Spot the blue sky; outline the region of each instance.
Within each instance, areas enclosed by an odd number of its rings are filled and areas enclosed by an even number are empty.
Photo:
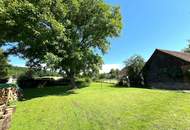
[[[138,54],[142,56],[147,60],[151,55],[156,48],[160,48],[163,49],[180,51],[188,45],[187,40],[190,39],[190,0],[106,0],[107,3],[115,5],[119,5],[121,7],[121,11],[123,18],[123,29],[120,37],[116,38],[110,40],[111,44],[111,48],[109,52],[104,57],[105,64],[111,68],[113,65],[113,68],[120,66],[124,60],[135,54]],[[14,57],[10,58],[12,64],[19,65],[23,66],[25,62],[24,61]]]
[[[133,55],[137,54],[141,55],[147,60],[156,48],[180,51],[188,45],[187,40],[190,39],[190,0],[106,0],[107,2],[115,5],[119,5],[121,8],[123,19],[123,24],[124,28],[123,29],[120,37],[115,39],[111,39],[111,49],[108,54],[104,56],[104,60],[106,64],[122,64],[124,60]]]

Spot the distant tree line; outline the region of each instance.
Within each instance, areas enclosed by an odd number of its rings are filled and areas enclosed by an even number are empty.
[[[109,73],[103,73],[99,74],[99,79],[119,79],[119,74],[120,70],[118,69],[111,69]]]

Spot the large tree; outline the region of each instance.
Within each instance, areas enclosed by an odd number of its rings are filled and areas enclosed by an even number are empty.
[[[142,85],[143,79],[142,74],[141,76],[141,72],[145,64],[145,62],[143,58],[144,57],[142,57],[138,55],[135,55],[131,57],[127,60],[125,62],[126,67],[127,71],[127,75],[129,79],[130,85],[132,87],[139,87],[137,86]]]
[[[186,48],[182,50],[183,52],[190,53],[190,40],[188,40],[188,44],[189,43],[187,48]]]
[[[27,64],[31,67],[40,67],[42,63],[66,73],[71,82],[72,86],[75,87],[75,77],[82,73],[86,75],[89,75],[98,71],[103,62],[101,56],[103,54],[107,52],[109,48],[109,44],[108,39],[119,35],[122,27],[121,20],[120,8],[109,5],[102,0],[0,0],[0,45],[10,44],[9,53],[16,54],[28,60]]]

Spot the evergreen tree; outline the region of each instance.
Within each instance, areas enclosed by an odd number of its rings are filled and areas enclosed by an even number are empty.
[[[0,49],[0,79],[5,79],[8,75],[8,71],[7,67],[8,67],[7,57],[5,57],[4,53],[3,55],[3,51],[4,50]]]

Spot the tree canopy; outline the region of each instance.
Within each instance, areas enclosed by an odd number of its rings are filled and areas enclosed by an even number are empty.
[[[128,76],[130,82],[130,86],[134,87],[135,86],[136,88],[136,84],[137,86],[142,85],[141,82],[142,82],[142,78],[140,74],[141,71],[145,64],[145,63],[144,59],[140,56],[139,55],[135,55],[131,57],[127,60],[125,62],[126,67]]]
[[[44,64],[59,70],[64,71],[74,84],[74,77],[82,73],[86,75],[92,74],[98,71],[103,62],[100,54],[103,54],[107,52],[109,48],[109,38],[118,36],[122,28],[120,8],[106,4],[103,0],[1,0],[0,5],[0,44],[5,45],[9,44],[10,48],[8,52],[11,54],[17,54],[23,58],[27,59],[27,65],[31,67],[39,67]]]
[[[187,48],[183,49],[183,52],[190,53],[190,40],[188,40],[188,44],[189,43]]]
[[[111,69],[109,73],[110,77],[110,79],[118,79],[119,77],[119,71],[120,73],[119,69]]]

